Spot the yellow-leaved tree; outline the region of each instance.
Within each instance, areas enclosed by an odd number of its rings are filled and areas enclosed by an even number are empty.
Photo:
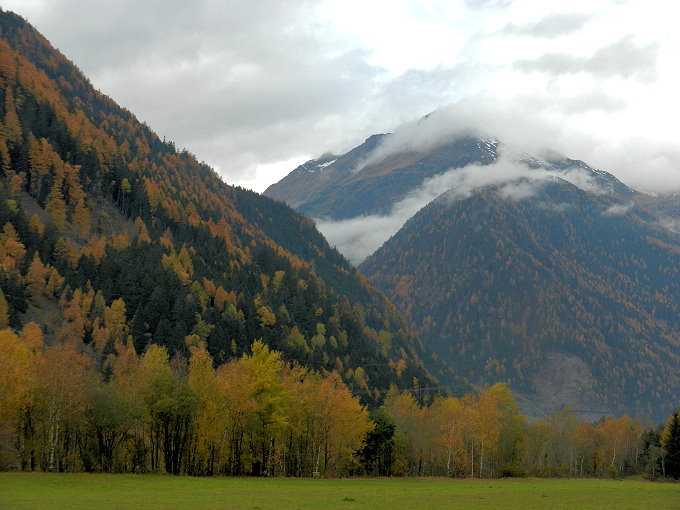
[[[279,375],[283,367],[283,363],[280,358],[280,352],[272,351],[261,340],[256,340],[251,347],[252,355],[243,355],[243,361],[252,382],[252,397],[256,404],[255,411],[250,417],[249,430],[251,439],[257,446],[252,467],[253,475],[270,474],[271,470],[270,460],[276,440],[280,437],[287,423],[287,414],[286,410],[289,402],[283,388]]]
[[[35,427],[30,424],[35,420],[34,411],[35,394],[38,383],[37,372],[38,359],[42,354],[43,343],[40,329],[35,323],[29,323],[25,326],[23,334],[17,335],[8,328],[0,329],[0,364],[3,368],[0,372],[0,431],[15,438],[16,455],[17,463],[15,467],[20,470],[32,470],[36,468],[37,457],[34,439]]]

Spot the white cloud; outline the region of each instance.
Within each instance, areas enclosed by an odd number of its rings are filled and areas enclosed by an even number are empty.
[[[589,73],[602,78],[618,77],[627,78],[634,78],[645,82],[652,81],[656,76],[656,61],[658,50],[658,44],[650,44],[639,46],[634,44],[632,35],[627,35],[620,40],[595,51],[592,56],[586,57],[575,56],[566,52],[558,53],[546,53],[535,59],[522,59],[515,62],[515,67],[521,71],[530,72],[535,71],[548,73],[556,76],[564,74]]]
[[[534,196],[540,188],[535,184],[537,183],[527,180],[519,180],[521,181],[507,183],[500,187],[497,193],[502,198],[507,200],[520,201]]]
[[[401,216],[398,212],[394,213],[386,216],[373,215],[357,217],[347,220],[334,221],[330,220],[316,220],[317,227],[325,236],[331,245],[335,247],[356,266],[370,255],[402,227],[408,216]]]
[[[410,121],[397,128],[391,136],[361,164],[365,165],[377,162],[393,153],[404,151],[423,151],[449,141],[455,136],[470,135],[495,138],[513,151],[539,155],[549,151],[584,161],[592,166],[612,173],[629,186],[640,191],[664,191],[680,189],[680,146],[661,135],[657,138],[625,135],[613,139],[606,130],[600,128],[600,119],[610,111],[628,110],[612,96],[600,97],[600,92],[589,90],[582,95],[570,96],[558,105],[553,104],[549,97],[538,94],[531,96],[515,96],[511,99],[501,100],[480,93],[442,108],[426,118]],[[622,127],[629,126],[629,122],[622,121]],[[657,122],[664,122],[667,117],[663,116]],[[650,132],[656,127],[649,125]],[[666,137],[672,138],[670,131]]]
[[[591,176],[584,169],[574,169],[566,171],[549,171],[542,168],[531,169],[517,159],[517,154],[505,153],[493,165],[480,165],[474,164],[461,168],[453,169],[426,180],[420,186],[394,205],[388,215],[374,215],[357,217],[346,220],[317,219],[316,223],[318,228],[335,247],[355,264],[359,264],[392,236],[397,233],[407,220],[436,198],[441,196],[448,200],[457,201],[471,196],[477,188],[494,185],[498,186],[497,194],[502,198],[517,201],[533,197],[547,182],[562,179],[588,192],[602,193]],[[570,204],[542,204],[545,206],[562,212],[570,207]]]
[[[582,28],[586,22],[592,18],[592,14],[580,13],[551,13],[534,22],[520,25],[510,23],[503,28],[501,34],[527,36],[550,39],[572,33]]]
[[[466,5],[470,7],[475,9],[494,8],[503,8],[509,6],[512,2],[512,0],[465,0]]]
[[[21,13],[90,77],[93,83],[160,133],[217,168],[225,180],[261,190],[286,175],[285,163],[350,149],[373,133],[394,130],[396,126],[452,103],[468,104],[459,110],[468,126],[502,140],[524,137],[615,173],[625,181],[648,190],[680,185],[675,124],[680,112],[676,97],[680,84],[676,51],[680,43],[674,15],[661,16],[669,7],[659,0],[573,0],[563,13],[564,3],[515,0],[418,1],[414,0],[299,0],[295,2],[227,0],[168,1],[104,0],[4,0],[3,7]]]
[[[634,205],[631,201],[630,203],[620,204],[614,204],[605,210],[602,214],[604,216],[622,216],[628,213]]]
[[[537,205],[540,209],[552,211],[561,214],[575,208],[574,204],[562,202],[558,203],[550,202],[541,202]]]

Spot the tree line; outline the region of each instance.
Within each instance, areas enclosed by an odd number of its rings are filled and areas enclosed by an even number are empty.
[[[677,411],[659,430],[626,416],[586,424],[566,409],[538,422],[527,424],[507,386],[501,383],[461,398],[439,396],[424,405],[411,393],[390,389],[382,406],[369,411],[350,390],[336,371],[316,371],[281,360],[281,354],[256,339],[247,353],[217,367],[202,342],[191,346],[189,356],[170,356],[166,347],[152,344],[140,356],[130,340],[116,342],[115,349],[103,359],[80,342],[65,340],[46,345],[38,325],[29,322],[22,331],[0,330],[0,418],[0,465],[4,470],[114,472],[166,472],[178,475],[331,476],[447,476],[451,477],[550,476],[572,477],[615,476],[644,473],[651,477],[680,477],[680,425]]]
[[[98,370],[94,358],[75,343],[60,342],[46,347],[38,326],[29,322],[20,334],[8,329],[0,330],[0,364],[9,368],[0,375],[0,459],[3,469],[54,471],[146,472],[153,471],[194,475],[252,475],[285,476],[341,475],[351,468],[367,431],[372,427],[367,412],[335,372],[320,373],[282,361],[280,353],[255,340],[249,353],[216,368],[204,345],[192,347],[190,357],[169,357],[166,347],[153,344],[140,357],[131,342],[119,342]]]
[[[369,474],[384,475],[478,477],[534,476],[539,477],[619,477],[633,475],[644,475],[651,478],[680,478],[680,438],[679,411],[672,414],[665,425],[654,427],[648,420],[634,419],[627,415],[616,418],[607,415],[593,423],[582,420],[570,409],[566,408],[538,421],[527,422],[506,384],[499,383],[478,392],[467,394],[461,398],[437,396],[429,405],[421,405],[410,392],[390,391],[382,407],[371,413],[375,427],[365,446],[372,455],[363,459],[372,461],[365,465]],[[380,434],[372,441],[372,434]]]

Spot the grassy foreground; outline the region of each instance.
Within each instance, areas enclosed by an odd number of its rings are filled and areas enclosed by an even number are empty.
[[[52,474],[41,473],[0,473],[0,509],[88,509],[224,508],[235,509],[373,509],[378,508],[401,509],[427,508],[476,509],[582,509],[653,510],[680,509],[680,484],[639,481],[518,479],[514,480],[464,480],[396,478],[390,479],[336,479],[330,480],[227,478],[199,478],[150,475]]]

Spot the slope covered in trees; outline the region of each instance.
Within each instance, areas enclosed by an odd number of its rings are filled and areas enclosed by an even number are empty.
[[[361,269],[391,298],[425,340],[446,361],[479,382],[505,381],[527,396],[543,413],[567,404],[583,410],[637,413],[660,419],[670,411],[680,390],[680,300],[680,245],[676,234],[657,225],[655,218],[610,195],[594,195],[562,180],[529,182],[523,181],[482,188],[465,198],[443,195],[411,218],[400,231],[362,264]]]
[[[20,17],[0,11],[0,165],[2,172],[0,206],[0,322],[18,329],[30,319],[40,322],[48,344],[57,341],[79,346],[104,370],[106,359],[131,347],[141,354],[154,344],[166,348],[171,356],[188,356],[190,347],[204,346],[218,365],[248,352],[255,338],[280,351],[287,361],[296,360],[313,368],[334,371],[366,402],[379,401],[391,383],[409,389],[418,380],[424,388],[435,386],[423,363],[428,362],[445,381],[452,374],[435,363],[395,310],[337,251],[331,249],[310,221],[280,203],[223,183],[211,168],[159,138],[150,128],[93,88],[81,72]]]

